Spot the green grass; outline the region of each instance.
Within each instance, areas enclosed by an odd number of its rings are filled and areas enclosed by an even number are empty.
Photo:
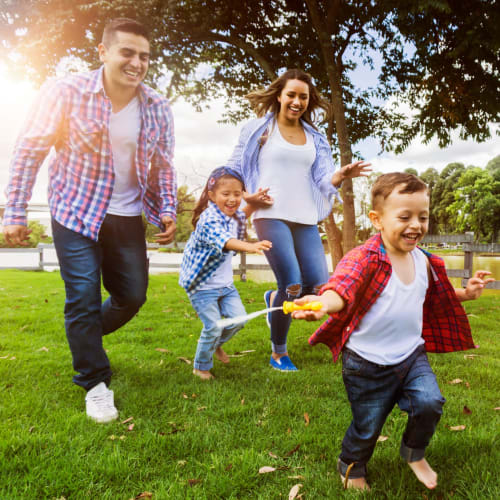
[[[341,441],[350,420],[350,412],[342,382],[340,364],[332,365],[330,354],[324,345],[312,348],[306,342],[315,325],[295,321],[289,337],[289,350],[300,371],[294,374],[283,374],[269,369],[269,334],[263,317],[251,321],[227,346],[228,354],[251,349],[255,351],[232,359],[228,367],[216,362],[213,372],[217,379],[207,383],[192,376],[192,367],[177,358],[193,358],[201,323],[197,319],[175,275],[152,276],[147,303],[128,325],[104,339],[114,370],[112,387],[120,414],[119,422],[98,426],[84,416],[84,392],[70,382],[73,373],[63,325],[64,289],[58,273],[1,271],[0,282],[0,499],[131,499],[145,491],[153,493],[153,499],[286,499],[292,486],[301,482],[303,498],[446,499],[500,499],[498,476],[498,400],[500,293],[490,292],[476,302],[466,304],[476,341],[481,346],[475,358],[464,358],[464,353],[430,356],[447,403],[442,420],[428,450],[428,459],[440,475],[437,490],[427,492],[397,455],[406,417],[396,408],[390,416],[382,433],[390,438],[378,444],[368,469],[372,493],[343,492],[335,469]],[[237,285],[248,312],[262,308],[262,295],[267,286],[250,282]],[[261,466],[281,467],[270,474],[258,474]],[[121,421],[133,416],[134,429],[129,431]],[[452,432],[449,426],[466,425],[465,431]],[[447,383],[457,377],[464,382],[454,385]],[[304,414],[308,414],[311,423],[306,425]],[[464,405],[473,413],[463,414]]]

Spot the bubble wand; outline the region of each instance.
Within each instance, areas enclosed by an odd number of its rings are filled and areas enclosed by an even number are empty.
[[[303,310],[308,310],[319,311],[324,305],[318,301],[311,302],[301,305],[299,305],[289,301],[284,301],[282,306],[268,308],[261,310],[252,313],[230,318],[219,319],[215,324],[220,328],[224,328],[231,325],[236,325],[247,321],[263,314],[274,311],[282,310],[284,314],[288,314],[294,311]]]

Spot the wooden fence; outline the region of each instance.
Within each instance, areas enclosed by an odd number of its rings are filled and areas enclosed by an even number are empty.
[[[447,269],[447,274],[449,277],[462,278],[462,287],[472,275],[473,255],[476,253],[487,254],[500,253],[500,244],[477,244],[473,242],[473,234],[467,234],[463,235],[426,235],[422,243],[425,244],[450,244],[461,245],[461,249],[464,253],[464,263],[462,269]],[[38,254],[38,264],[34,266],[14,266],[16,269],[25,270],[43,270],[48,267],[58,267],[58,261],[52,261],[44,260],[44,250],[54,249],[54,244],[40,244],[35,248],[0,248],[0,265],[0,269],[8,269],[14,267],[3,265],[1,254],[16,253],[25,253]],[[246,281],[248,270],[271,270],[267,264],[253,264],[247,263],[246,255],[243,251],[240,255],[240,262],[234,273],[240,276],[241,281]],[[180,267],[179,263],[150,263],[150,268],[157,268],[172,271],[179,271]],[[167,247],[154,243],[148,243],[147,250],[156,250]],[[496,289],[500,289],[500,280],[489,284],[488,283],[487,288]]]
[[[466,285],[468,279],[473,276],[473,259],[474,253],[489,254],[500,253],[500,244],[478,244],[474,243],[474,237],[473,233],[467,233],[463,235],[426,235],[421,243],[435,245],[452,243],[456,245],[461,244],[461,248],[464,253],[464,261],[462,269],[446,269],[448,277],[454,277],[461,278],[462,287]],[[500,280],[487,284],[488,289],[500,289]]]

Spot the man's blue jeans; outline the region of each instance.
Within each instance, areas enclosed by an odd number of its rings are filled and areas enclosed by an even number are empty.
[[[348,348],[344,348],[342,355],[342,371],[344,383],[351,406],[353,419],[343,439],[342,450],[338,465],[340,473],[345,476],[349,464],[355,463],[349,474],[350,478],[366,477],[366,465],[372,454],[385,421],[396,403],[408,416],[407,426],[402,438],[400,453],[403,459],[409,462],[421,460],[440,419],[445,401],[439,389],[435,375],[430,367],[424,347],[420,345],[407,359],[397,365],[385,366],[375,364],[363,358]]]
[[[145,301],[148,281],[148,264],[142,217],[125,217],[107,214],[103,222],[97,242],[68,229],[52,219],[52,233],[59,262],[61,275],[65,283],[66,299],[64,311],[66,333],[73,359],[73,368],[79,373],[72,378],[76,384],[88,390],[103,381],[109,383],[112,374],[109,361],[103,347],[102,339],[103,335],[110,333],[122,326],[134,316]],[[103,284],[110,296],[103,304],[101,296],[101,274]]]
[[[232,317],[244,315],[246,313],[237,290],[233,285],[222,288],[202,290],[196,292],[190,296],[191,303],[203,324],[203,326],[198,343],[194,363],[194,368],[200,370],[207,371],[211,369],[213,365],[213,355],[216,349],[229,340],[244,326],[244,323],[228,327],[223,329],[216,326],[216,322],[223,317]]]
[[[317,226],[300,224],[278,219],[257,219],[253,221],[259,240],[268,240],[272,242],[273,246],[265,255],[277,280],[277,291],[272,306],[281,306],[284,301],[290,301],[307,294],[316,294],[321,286],[328,281],[328,270],[323,247]],[[280,354],[287,352],[287,336],[291,321],[291,316],[285,314],[280,311],[271,312],[271,339],[273,352]]]

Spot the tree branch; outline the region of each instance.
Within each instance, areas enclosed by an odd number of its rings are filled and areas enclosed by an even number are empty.
[[[201,31],[189,34],[189,38],[191,42],[201,41],[210,42],[210,41],[227,43],[236,47],[247,53],[250,56],[256,61],[268,76],[270,80],[274,80],[278,76],[272,68],[266,58],[254,47],[240,38],[233,36],[227,36],[207,31]]]

